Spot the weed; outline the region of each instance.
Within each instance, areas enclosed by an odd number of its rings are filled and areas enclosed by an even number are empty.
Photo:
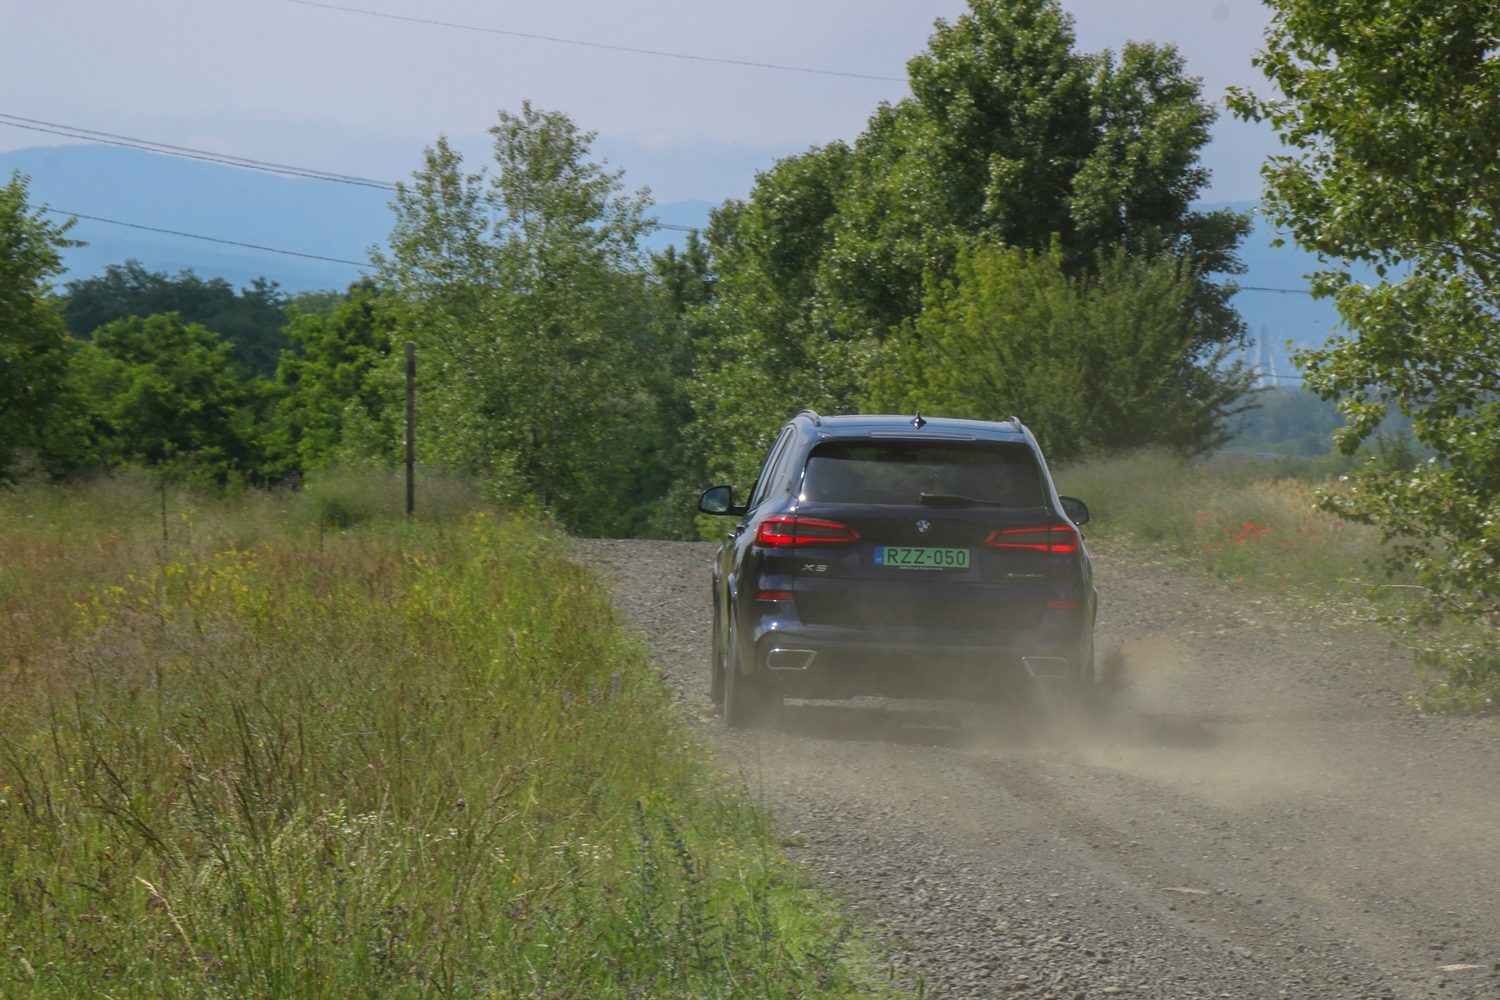
[[[840,916],[777,851],[769,818],[738,789],[707,779],[706,752],[684,728],[641,649],[622,635],[607,597],[553,529],[454,501],[446,518],[407,524],[373,510],[341,531],[314,494],[252,493],[226,500],[171,492],[168,542],[162,543],[156,485],[127,479],[70,489],[29,485],[0,495],[0,824],[0,996],[511,997],[846,996],[863,975]]]
[[[1379,621],[1390,628],[1397,641],[1411,650],[1424,687],[1412,696],[1421,709],[1445,711],[1484,709],[1494,705],[1500,690],[1500,622],[1447,623],[1441,627],[1416,628],[1411,624],[1410,601],[1423,591],[1413,574],[1393,562],[1391,549],[1381,544],[1375,528],[1347,523],[1314,508],[1314,487],[1337,488],[1337,481],[1322,477],[1300,478],[1281,460],[1265,463],[1191,463],[1166,453],[1148,452],[1077,463],[1058,472],[1059,489],[1089,501],[1094,518],[1086,532],[1104,549],[1121,544],[1144,545],[1188,568],[1246,588],[1267,591],[1319,608],[1336,620]],[[1405,438],[1382,438],[1374,461],[1394,470],[1411,464],[1414,454]]]
[[[1089,501],[1094,518],[1086,532],[1107,546],[1124,542],[1148,545],[1166,553],[1188,568],[1246,587],[1285,593],[1310,603],[1342,606],[1363,616],[1373,613],[1374,604],[1400,598],[1394,591],[1377,589],[1392,580],[1384,570],[1385,553],[1374,529],[1346,523],[1314,508],[1313,483],[1278,475],[1254,462],[1229,469],[1188,462],[1165,452],[1147,452],[1074,464],[1058,473],[1059,489]]]

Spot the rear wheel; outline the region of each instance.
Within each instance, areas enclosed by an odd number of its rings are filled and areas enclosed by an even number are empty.
[[[1086,651],[1081,658],[1081,663],[1078,677],[1068,679],[1068,700],[1075,709],[1085,712],[1091,713],[1098,707],[1100,700],[1101,685],[1098,683],[1093,642],[1091,636]]]
[[[741,673],[738,638],[732,611],[726,630],[725,667],[722,674],[723,702],[723,721],[728,728],[741,728],[753,725],[762,719],[770,704],[769,694],[762,678],[756,675]]]
[[[724,701],[724,685],[726,657],[725,652],[726,646],[720,606],[715,592],[712,631],[712,645],[710,663],[710,702],[716,705],[722,705]]]

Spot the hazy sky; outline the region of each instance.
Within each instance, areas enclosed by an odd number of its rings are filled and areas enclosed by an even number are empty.
[[[632,54],[403,22],[274,0],[67,0],[57,4],[0,0],[0,112],[261,158],[392,179],[410,173],[423,146],[444,132],[477,156],[496,108],[517,108],[522,99],[568,112],[584,127],[600,132],[600,149],[626,170],[628,183],[652,185],[659,201],[742,196],[753,172],[784,152],[859,133],[876,102],[903,97],[905,83],[796,73]],[[964,0],[777,0],[729,3],[724,0],[547,0],[328,0],[338,5],[616,45],[900,78],[907,58],[922,48],[935,18],[956,16]],[[1266,10],[1254,0],[1066,0],[1083,49],[1117,48],[1127,39],[1176,42],[1214,100],[1227,84],[1264,84],[1248,62],[1260,43]],[[1260,193],[1256,170],[1275,142],[1265,131],[1223,120],[1205,160],[1214,172],[1213,199],[1252,199]],[[0,126],[0,150],[71,141]]]

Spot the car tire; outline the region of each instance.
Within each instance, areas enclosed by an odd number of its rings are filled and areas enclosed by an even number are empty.
[[[723,705],[722,715],[724,724],[727,728],[743,728],[755,725],[764,717],[769,701],[763,679],[755,675],[743,673],[740,669],[740,656],[737,632],[731,612],[726,634],[725,668],[722,673]]]
[[[709,669],[710,675],[710,703],[717,706],[724,704],[725,652],[726,645],[723,632],[722,616],[716,592],[713,596],[714,604],[712,631],[712,644]]]
[[[1069,681],[1068,701],[1074,709],[1091,715],[1097,712],[1101,699],[1101,685],[1097,682],[1095,652],[1091,641],[1086,661],[1081,666],[1078,679]]]

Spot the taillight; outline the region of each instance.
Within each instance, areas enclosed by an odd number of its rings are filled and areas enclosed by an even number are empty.
[[[988,537],[985,544],[995,549],[1021,549],[1058,554],[1074,554],[1081,550],[1076,530],[1067,526],[1040,526],[997,530]]]
[[[796,518],[796,544],[851,544],[859,541],[860,537],[857,531],[847,526],[833,522],[803,518]]]
[[[794,592],[787,590],[760,590],[757,594],[756,601],[763,601],[777,602],[781,601],[791,601],[795,599]]]
[[[799,517],[795,515],[783,514],[767,517],[758,526],[755,543],[760,546],[773,548],[806,545],[846,545],[858,542],[860,537],[857,531],[847,526],[833,522]]]
[[[789,547],[795,544],[795,528],[796,518],[791,515],[774,515],[763,520],[758,527],[755,541],[757,545],[767,547]]]

